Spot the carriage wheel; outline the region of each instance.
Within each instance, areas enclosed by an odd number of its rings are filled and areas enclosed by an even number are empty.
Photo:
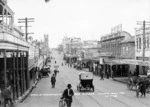
[[[133,86],[133,83],[131,79],[129,80],[128,81],[127,85],[128,89],[132,90]]]

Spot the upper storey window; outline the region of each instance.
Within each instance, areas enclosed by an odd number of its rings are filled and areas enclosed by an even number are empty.
[[[139,49],[141,49],[141,38],[139,38]]]
[[[7,5],[7,3],[4,7],[4,5],[0,4],[0,23],[3,27],[3,30],[6,31],[10,31],[14,22],[14,16],[13,18],[14,13],[12,11]]]
[[[139,42],[137,37],[136,42],[137,50],[139,47]]]

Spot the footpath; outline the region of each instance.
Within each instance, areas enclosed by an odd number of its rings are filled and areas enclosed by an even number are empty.
[[[30,89],[28,90],[23,94],[25,95],[22,95],[22,96],[18,98],[19,99],[14,102],[16,103],[20,103],[24,101],[33,90],[36,86],[38,82],[37,80],[32,86],[33,87],[28,88]]]
[[[116,77],[111,79],[114,79],[112,80],[119,82],[127,84],[128,78],[129,77]],[[89,72],[89,69],[85,68],[82,70]]]

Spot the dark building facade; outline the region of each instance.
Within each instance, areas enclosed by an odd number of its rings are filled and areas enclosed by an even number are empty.
[[[102,60],[103,58],[103,63],[101,64],[101,68],[105,73],[105,75],[108,70],[110,76],[111,74],[112,76],[112,72],[115,76],[123,76],[123,73],[120,72],[126,72],[121,70],[125,70],[125,66],[123,66],[118,63],[114,63],[114,60],[118,60],[123,58],[121,58],[122,54],[121,52],[122,48],[121,45],[123,40],[125,40],[131,38],[131,36],[128,32],[124,31],[118,31],[118,32],[110,34],[106,36],[101,37],[100,44],[101,44],[100,57]]]
[[[7,6],[6,2],[0,1],[0,63],[0,88],[2,91],[6,89],[9,86],[11,86],[12,91],[12,95],[14,100],[18,98],[24,94],[27,89],[28,91],[29,87],[29,80],[28,63],[28,54],[29,48],[28,43],[23,37],[23,33],[21,29],[13,25],[14,17],[13,18],[14,14],[13,11]]]

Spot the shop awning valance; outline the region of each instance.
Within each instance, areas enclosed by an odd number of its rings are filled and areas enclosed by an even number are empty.
[[[150,61],[145,61],[132,59],[116,59],[118,60],[113,60],[112,63],[115,64],[126,64],[137,65],[146,66],[150,66]]]

